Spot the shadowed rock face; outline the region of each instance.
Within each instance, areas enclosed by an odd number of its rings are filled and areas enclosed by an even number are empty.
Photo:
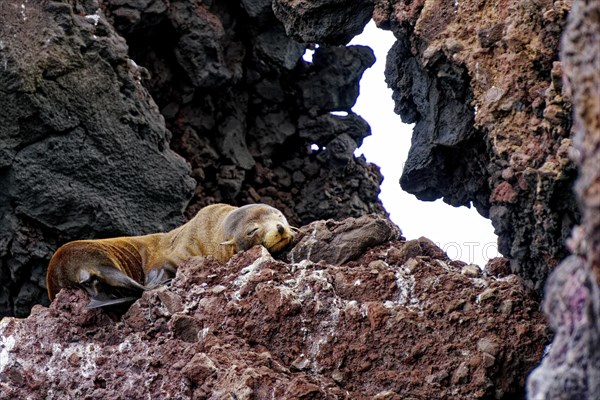
[[[0,325],[0,399],[32,398],[160,398],[395,399],[416,398],[439,399],[514,399],[522,395],[523,376],[538,362],[549,337],[534,294],[515,275],[499,278],[450,259],[428,239],[405,241],[396,226],[377,215],[339,221],[317,221],[302,228],[292,250],[275,259],[259,246],[236,256],[224,266],[209,258],[195,258],[181,265],[171,285],[146,292],[120,319],[99,310],[86,310],[87,298],[82,291],[62,290],[50,308],[36,306],[27,320],[4,319]],[[283,261],[309,249],[311,261],[304,259],[291,263]],[[351,249],[352,260],[344,261],[330,256]],[[325,247],[311,246],[311,238],[320,238],[330,244]]]
[[[334,44],[346,44],[355,36],[361,33],[364,27],[372,17],[373,1],[335,0],[307,1],[279,0],[273,0],[273,9],[277,19],[283,22],[287,35],[306,43]]]
[[[470,79],[464,67],[451,63],[443,53],[438,54],[427,64],[429,68],[425,68],[411,51],[411,38],[404,34],[394,45],[388,55],[389,60],[386,70],[386,80],[389,86],[394,89],[395,110],[402,118],[405,123],[415,123],[412,142],[400,182],[403,189],[413,194],[421,200],[432,201],[442,197],[446,203],[457,207],[474,205],[481,214],[488,217],[490,193],[486,181],[486,167],[490,161],[487,153],[483,131],[473,128],[474,114],[471,104],[473,100],[469,87]],[[419,41],[419,46],[425,46],[424,42]]]
[[[310,63],[301,59],[308,46],[286,36],[286,28],[275,18],[270,1],[214,2],[173,1],[158,8],[158,2],[147,3],[105,0],[104,4],[108,17],[127,40],[132,58],[150,70],[150,78],[146,83],[158,104],[173,135],[172,148],[190,161],[197,184],[195,195],[186,211],[189,217],[204,205],[216,202],[239,204],[265,202],[280,208],[293,224],[305,224],[316,219],[355,216],[370,212],[385,213],[377,197],[381,180],[378,168],[352,154],[370,132],[369,124],[351,111],[358,95],[358,82],[364,70],[374,63],[372,50],[362,46],[336,47],[319,46]],[[346,111],[348,115],[332,115],[333,111]],[[320,11],[310,9],[311,16]]]
[[[141,83],[140,70],[128,57],[126,43],[103,17],[93,14],[97,8],[77,6],[61,2],[23,2],[1,1],[0,6],[1,24],[0,33],[0,315],[27,315],[32,305],[40,302],[46,304],[45,273],[49,258],[60,243],[74,238],[139,234],[171,228],[184,221],[182,211],[192,194],[194,183],[184,159],[169,149],[169,134],[157,107]]]

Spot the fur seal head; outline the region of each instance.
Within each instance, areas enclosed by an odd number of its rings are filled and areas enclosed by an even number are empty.
[[[246,250],[254,246],[259,244],[265,247],[270,252],[278,252],[288,245],[292,240],[295,235],[294,228],[290,226],[282,212],[275,208],[265,204],[250,204],[238,208],[230,212],[223,222],[223,234],[226,239],[221,245],[235,245],[234,251],[238,252]]]

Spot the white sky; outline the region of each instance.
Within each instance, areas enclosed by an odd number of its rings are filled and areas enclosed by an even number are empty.
[[[480,216],[474,208],[469,209],[465,207],[456,208],[446,204],[441,199],[434,202],[422,202],[412,195],[403,191],[399,184],[402,166],[406,159],[410,145],[412,126],[403,123],[398,115],[393,112],[394,106],[391,89],[388,89],[384,79],[384,72],[387,52],[395,40],[393,33],[376,28],[372,20],[362,34],[354,38],[350,44],[358,44],[367,45],[373,49],[377,60],[374,66],[366,70],[361,81],[360,94],[353,111],[369,122],[373,134],[366,138],[356,154],[364,154],[367,160],[379,166],[384,177],[379,196],[391,218],[402,230],[405,237],[409,240],[424,236],[434,241],[453,259],[457,259],[483,267],[488,259],[499,255],[497,249],[497,240],[490,221]]]

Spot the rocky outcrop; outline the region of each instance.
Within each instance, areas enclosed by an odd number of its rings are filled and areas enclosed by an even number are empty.
[[[582,224],[575,230],[569,244],[574,254],[565,260],[550,277],[545,291],[544,310],[556,335],[548,353],[541,364],[528,379],[528,393],[530,399],[547,399],[551,398],[593,400],[597,398],[600,391],[600,291],[600,67],[600,4],[595,1],[576,1],[570,14],[568,26],[563,37],[561,56],[566,77],[565,81],[572,98],[573,107],[574,156],[580,171],[576,184],[576,192],[582,207]]]
[[[0,31],[0,194],[0,315],[27,315],[33,303],[48,303],[45,287],[45,274],[48,260],[59,244],[75,238],[139,234],[172,228],[183,221],[183,210],[192,193],[194,183],[185,160],[169,149],[169,133],[156,105],[141,83],[143,72],[127,55],[127,45],[102,15],[95,13],[97,8],[54,1],[32,1],[24,2],[2,1],[0,7],[1,22]]]
[[[598,4],[589,0],[575,2],[560,61],[557,47],[571,1],[507,2],[501,6],[469,0],[337,1],[242,0],[238,2],[183,0],[0,1],[0,315],[28,315],[31,305],[41,303],[27,320],[3,319],[0,325],[0,398],[131,397],[236,398],[513,398],[521,395],[526,374],[538,362],[549,336],[534,296],[526,287],[542,288],[548,274],[568,254],[564,242],[580,215],[571,189],[579,166],[576,191],[584,215],[568,246],[572,253],[548,280],[544,309],[556,337],[544,361],[528,381],[529,397],[591,399],[600,391],[598,345],[600,242],[599,158]],[[52,252],[67,240],[168,230],[204,205],[220,201],[238,204],[264,201],[281,209],[301,229],[293,249],[275,259],[257,247],[222,265],[210,259],[193,259],[182,266],[172,285],[148,292],[124,314],[87,310],[83,292],[65,290],[48,309],[43,275]],[[371,50],[361,46],[340,47],[361,30],[371,14],[381,28],[392,30],[398,40],[388,55],[386,77],[403,120],[416,123],[411,147],[400,184],[423,201],[441,198],[452,206],[473,205],[494,224],[505,259],[492,260],[483,271],[450,259],[427,238],[406,241],[387,219],[378,197],[381,174],[353,152],[370,132],[368,123],[352,112],[361,75],[374,61]],[[307,49],[316,50],[311,62],[301,58]]]
[[[402,1],[376,2],[374,18],[381,27],[391,29],[398,39],[388,56],[386,78],[389,86],[393,88],[397,111],[405,121],[416,123],[410,153],[400,181],[403,189],[426,201],[441,197],[454,206],[473,204],[483,216],[489,216],[499,237],[499,251],[511,260],[511,269],[540,290],[548,273],[567,253],[564,242],[578,217],[577,206],[571,191],[576,169],[567,154],[571,147],[570,130],[570,101],[562,92],[561,65],[558,59],[558,43],[570,1],[543,1],[535,3],[511,2],[501,5],[471,1],[449,2],[429,0],[407,2]]]
[[[567,154],[570,147],[570,99],[563,95],[560,64],[557,57],[558,40],[570,3],[543,1],[534,5],[512,3],[497,14],[492,4],[481,7],[469,1],[454,3],[431,1],[302,2],[257,0],[230,2],[102,0],[70,0],[43,2],[36,0],[27,6],[4,1],[1,56],[7,68],[2,77],[2,137],[0,168],[2,223],[0,248],[0,315],[25,315],[33,303],[45,302],[43,276],[50,253],[66,240],[162,230],[181,222],[181,208],[188,218],[204,205],[216,202],[239,204],[265,202],[280,208],[296,226],[320,219],[356,216],[371,212],[386,214],[377,197],[381,178],[377,167],[352,154],[370,132],[368,123],[352,112],[361,75],[374,61],[371,50],[360,46],[339,47],[362,29],[371,12],[381,28],[393,30],[398,40],[388,55],[386,79],[394,91],[396,110],[406,122],[415,122],[412,147],[400,182],[404,189],[427,201],[440,197],[452,205],[472,205],[491,219],[499,236],[499,250],[511,260],[511,269],[540,290],[548,272],[567,254],[564,241],[579,215],[570,190],[576,171]],[[53,39],[44,44],[32,33],[42,25]],[[311,62],[301,58],[307,48],[317,49]],[[169,147],[188,161],[194,182],[188,178],[189,170]]]
[[[62,291],[50,308],[36,306],[26,320],[4,319],[0,325],[0,399],[25,398],[173,398],[382,399],[427,398],[495,399],[521,397],[524,375],[538,362],[549,336],[533,293],[514,275],[499,278],[449,258],[428,239],[405,241],[396,227],[381,217],[373,216],[341,221],[318,221],[302,228],[292,250],[275,259],[261,247],[255,247],[222,265],[210,258],[194,258],[182,265],[170,285],[146,292],[121,318],[103,311],[86,309],[87,298],[81,290]],[[323,238],[330,245],[317,247],[314,238]],[[346,260],[332,258],[332,254],[353,254]],[[311,258],[296,258],[308,250]]]
[[[334,44],[346,44],[355,36],[361,33],[367,22],[371,20],[374,6],[372,1],[334,0],[308,1],[273,0],[273,9],[277,18],[284,23],[286,34],[306,43]]]

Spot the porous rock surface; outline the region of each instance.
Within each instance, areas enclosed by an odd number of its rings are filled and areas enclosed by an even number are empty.
[[[352,154],[370,132],[369,124],[351,111],[363,71],[375,61],[369,48],[339,46],[361,30],[370,12],[380,27],[392,30],[398,40],[388,55],[386,79],[394,91],[396,110],[406,122],[416,123],[411,148],[401,181],[402,188],[427,201],[441,197],[453,206],[473,204],[483,216],[489,216],[499,237],[499,250],[510,259],[512,270],[541,291],[546,275],[567,253],[564,242],[579,213],[570,190],[576,171],[567,154],[570,147],[570,100],[563,92],[557,42],[571,1],[507,2],[498,13],[494,3],[425,1],[295,1],[243,0],[239,2],[103,0],[32,1],[26,5],[13,0],[2,2],[1,61],[7,66],[3,78],[0,178],[0,224],[0,315],[26,315],[32,304],[45,302],[43,275],[52,251],[68,240],[164,230],[182,222],[181,209],[189,219],[201,207],[214,202],[241,204],[264,201],[281,209],[296,226],[320,219],[358,216],[369,212],[386,213],[377,197],[381,178],[377,167]],[[312,62],[301,56],[317,42]],[[169,147],[188,161],[191,172]]]
[[[80,290],[62,290],[50,307],[34,306],[31,316],[24,320],[5,318],[0,324],[0,399],[24,398],[39,399],[94,398],[267,399],[496,399],[521,397],[525,374],[538,362],[549,334],[532,292],[515,275],[499,278],[450,259],[428,239],[405,241],[396,227],[376,216],[340,221],[319,221],[301,228],[292,250],[276,259],[258,245],[223,265],[210,258],[194,258],[182,264],[170,285],[146,292],[120,319],[101,310],[86,310],[87,296]],[[364,249],[337,265],[305,259],[286,262],[298,248],[310,248],[310,237],[332,237],[330,247]],[[327,259],[331,253],[327,248],[311,247],[311,260]],[[377,225],[371,239],[355,234]]]
[[[411,149],[400,181],[402,188],[424,200],[440,198],[455,206],[473,204],[482,215],[490,218],[498,236],[499,251],[511,260],[511,269],[541,291],[547,275],[567,254],[564,243],[579,216],[571,188],[576,174],[574,165],[567,155],[571,145],[570,99],[563,92],[558,47],[559,40],[571,2],[548,0],[533,2],[510,1],[498,2],[424,0],[406,1],[376,1],[374,17],[379,26],[392,30],[398,39],[388,55],[386,79],[394,94],[396,109],[405,122],[415,122]]]
[[[563,61],[565,73],[565,83],[571,93],[573,105],[574,157],[579,168],[579,174],[576,184],[576,192],[582,208],[582,223],[574,231],[569,243],[573,254],[560,264],[547,282],[544,299],[544,309],[555,336],[549,351],[541,364],[528,379],[528,398],[535,400],[552,398],[586,400],[597,399],[600,392],[600,158],[600,3],[591,0],[574,2],[562,43],[561,57]]]
[[[281,209],[293,224],[302,225],[318,219],[340,218],[374,212],[386,214],[377,196],[382,178],[377,167],[353,156],[354,151],[371,132],[368,123],[351,111],[359,92],[358,84],[362,73],[375,62],[372,50],[363,46],[318,46],[310,62],[302,57],[311,43],[298,42],[285,33],[291,29],[275,18],[274,10],[288,9],[290,5],[263,0],[221,1],[199,1],[183,0],[142,2],[135,0],[101,0],[100,4],[105,14],[127,41],[131,57],[150,71],[149,79],[145,82],[160,108],[173,135],[172,148],[190,161],[197,184],[195,194],[187,210],[188,218],[201,207],[216,202],[239,204],[265,202]],[[329,7],[313,8],[310,2],[302,2],[308,15],[318,15]],[[365,23],[372,7],[361,7],[361,22]],[[357,33],[357,29],[350,29],[346,36]]]

